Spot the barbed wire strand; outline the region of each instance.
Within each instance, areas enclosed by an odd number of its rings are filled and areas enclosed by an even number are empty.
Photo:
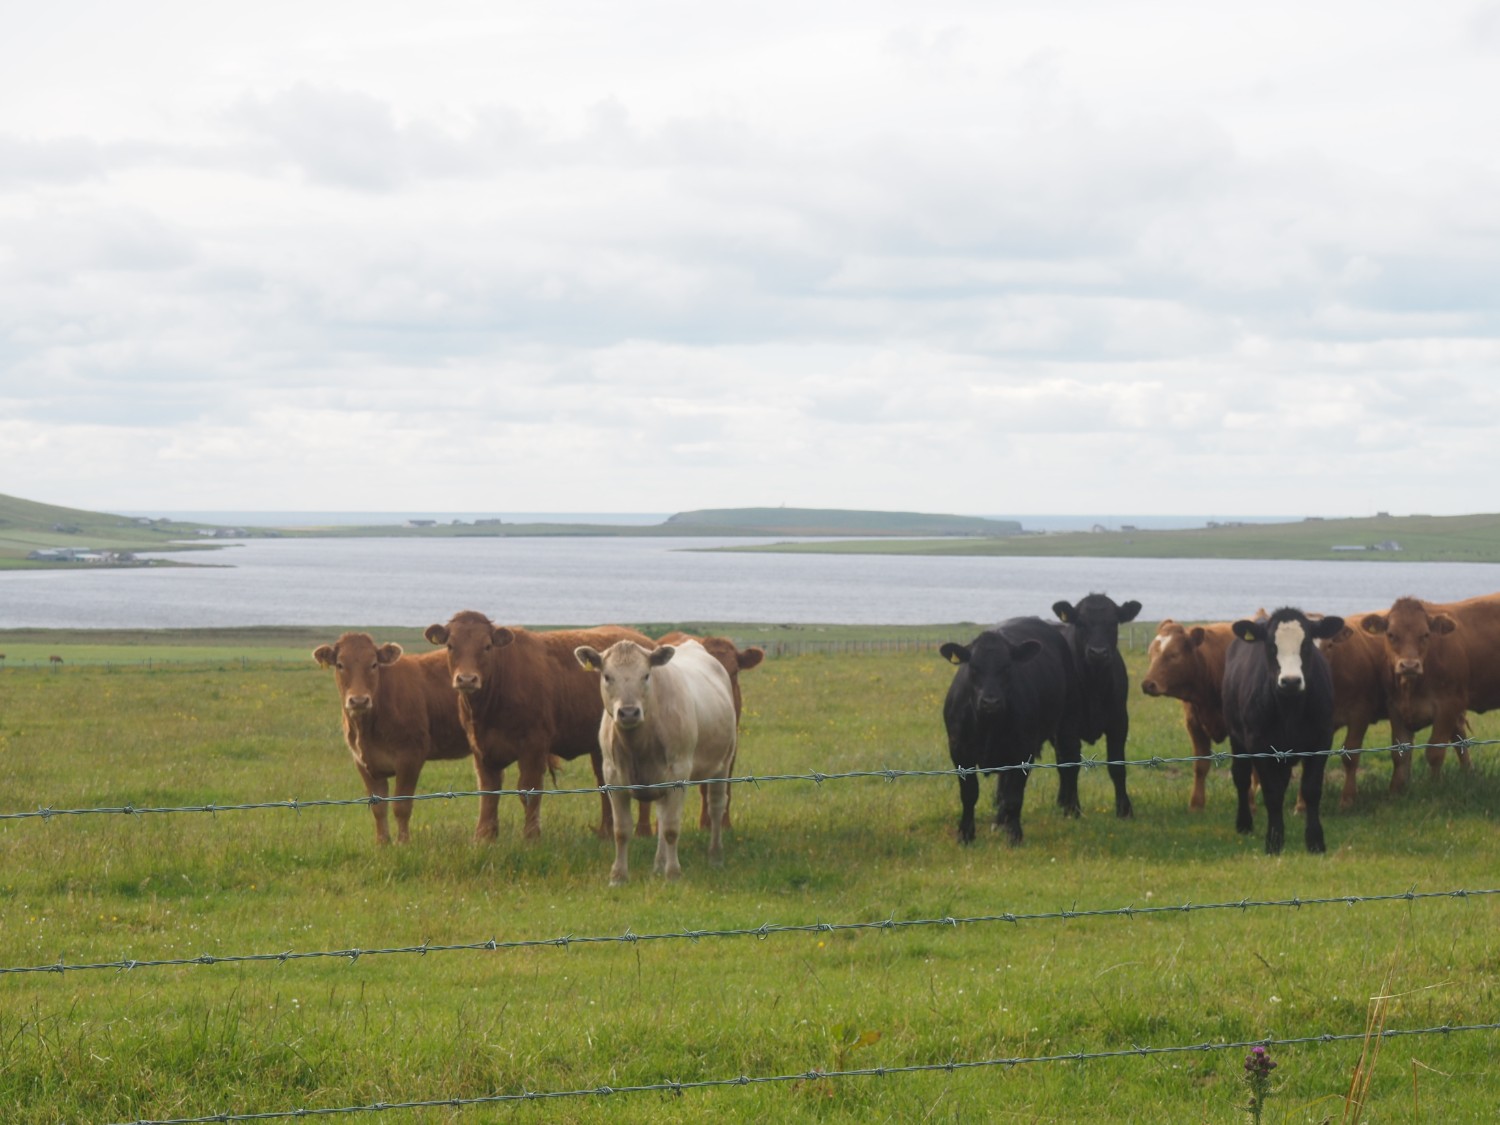
[[[567,935],[553,938],[505,940],[491,939],[463,943],[437,944],[425,941],[419,945],[230,955],[201,955],[189,957],[69,963],[62,961],[30,966],[0,967],[0,975],[113,970],[124,972],[150,968],[256,963],[284,964],[295,961],[323,959],[347,960],[351,964],[365,957],[461,952],[485,952],[611,944],[634,944],[684,940],[695,942],[705,939],[751,937],[763,939],[776,935],[869,931],[892,932],[931,927],[956,928],[967,925],[1115,917],[1136,918],[1212,911],[1364,904],[1448,899],[1462,901],[1500,895],[1500,889],[1464,889],[1423,892],[1412,890],[1386,894],[1214,902],[1034,912],[1016,912],[899,920],[893,917],[863,922],[767,923],[752,928],[728,928],[636,933],[628,928],[623,934],[592,936]]]
[[[492,796],[499,797],[580,796],[616,792],[636,793],[690,788],[699,784],[754,785],[801,781],[821,785],[826,782],[865,779],[901,780],[917,778],[986,777],[1011,771],[1089,769],[1116,766],[1153,768],[1201,763],[1227,764],[1237,757],[1253,760],[1265,759],[1296,762],[1305,759],[1364,754],[1402,753],[1431,747],[1463,751],[1500,745],[1500,739],[1463,739],[1450,743],[1405,743],[1346,752],[1339,748],[1326,751],[1274,750],[1237,756],[1226,750],[1201,756],[1136,758],[1114,762],[1088,756],[1075,763],[1037,762],[989,767],[963,767],[929,770],[882,769],[755,775],[713,779],[672,781],[638,785],[611,785],[539,789],[454,790],[407,795],[268,801],[177,806],[122,805],[70,808],[40,807],[36,809],[0,814],[0,821],[55,818],[104,814],[134,816],[181,813],[217,813],[278,809],[299,812],[312,809],[423,802]]]
[[[457,1108],[521,1102],[650,1093],[682,1094],[696,1090],[937,1073],[953,1073],[986,1068],[1107,1060],[1177,1054],[1325,1044],[1500,1030],[1500,1022],[1476,1024],[1444,1025],[1423,1028],[1333,1033],[1281,1038],[1269,1036],[1257,1039],[1159,1047],[1138,1046],[1103,1051],[1066,1053],[833,1070],[812,1069],[798,1073],[684,1081],[671,1081],[629,1086],[601,1086],[563,1090],[480,1095],[321,1108],[300,1108],[252,1113],[221,1113],[192,1118],[140,1119],[124,1125],[199,1125],[434,1108]]]

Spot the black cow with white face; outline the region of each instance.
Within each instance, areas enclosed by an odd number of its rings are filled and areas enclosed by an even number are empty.
[[[1134,620],[1142,609],[1140,602],[1132,600],[1118,605],[1105,594],[1091,593],[1075,605],[1060,600],[1052,606],[1071,651],[1073,666],[1080,680],[1081,709],[1078,726],[1082,741],[1092,744],[1105,737],[1108,773],[1114,785],[1117,817],[1133,817],[1133,807],[1127,792],[1125,750],[1129,727],[1127,701],[1129,689],[1128,673],[1118,647],[1119,626]]]
[[[958,668],[945,700],[944,713],[951,758],[957,768],[1028,767],[1039,758],[1044,740],[1052,743],[1060,767],[1059,803],[1066,815],[1079,815],[1077,776],[1082,750],[1077,730],[1078,685],[1067,644],[1056,626],[1035,617],[1010,619],[981,634],[968,645],[944,644],[940,653]],[[1021,811],[1030,768],[1012,768],[998,773],[998,809],[996,821],[1014,845],[1022,840]],[[966,844],[974,839],[974,810],[980,787],[978,776],[961,776],[959,782],[962,809],[958,830],[959,839]]]
[[[1332,638],[1344,628],[1342,617],[1328,616],[1313,620],[1296,608],[1280,608],[1265,619],[1235,621],[1232,629],[1238,643],[1232,642],[1227,652],[1223,688],[1223,706],[1232,752],[1232,772],[1238,795],[1237,831],[1247,834],[1253,831],[1250,795],[1252,767],[1259,776],[1268,820],[1266,853],[1279,854],[1284,844],[1283,806],[1294,763],[1302,763],[1300,795],[1305,807],[1305,847],[1312,854],[1326,851],[1320,813],[1323,779],[1334,731],[1332,677],[1317,640]],[[1290,753],[1287,758],[1245,757],[1274,751]]]

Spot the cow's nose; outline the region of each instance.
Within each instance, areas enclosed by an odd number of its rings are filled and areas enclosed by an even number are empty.
[[[1109,653],[1109,649],[1105,647],[1095,646],[1088,646],[1085,651],[1086,658],[1091,662],[1096,663],[1104,662],[1107,658]]]
[[[1002,701],[1001,697],[990,695],[981,695],[978,701],[980,711],[993,712],[1001,709]]]
[[[1422,671],[1422,664],[1420,660],[1400,660],[1397,665],[1398,674],[1405,675],[1419,675]]]
[[[346,708],[351,711],[360,711],[368,709],[371,704],[371,696],[367,695],[352,695],[346,698]]]
[[[1157,684],[1151,680],[1144,680],[1141,685],[1143,692],[1149,696],[1155,697],[1160,695],[1160,690]]]
[[[1302,676],[1292,675],[1284,675],[1279,678],[1278,683],[1281,690],[1288,692],[1298,692],[1302,690],[1303,680]]]
[[[616,722],[627,726],[639,724],[642,720],[642,709],[639,705],[632,706],[620,705],[616,711]]]
[[[481,685],[481,676],[476,673],[454,674],[453,685],[456,690],[467,693],[478,690]]]

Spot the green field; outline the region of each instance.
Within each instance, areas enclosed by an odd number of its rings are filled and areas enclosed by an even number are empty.
[[[1471,897],[798,933],[217,964],[0,974],[0,1121],[100,1122],[331,1109],[399,1102],[783,1075],[795,1080],[715,1089],[588,1096],[528,1105],[382,1110],[329,1119],[387,1122],[594,1121],[1244,1121],[1243,1048],[839,1079],[810,1073],[1338,1034],[1500,1020],[1500,901]],[[836,923],[1495,888],[1500,831],[1500,757],[1480,746],[1474,776],[1423,777],[1403,799],[1388,796],[1389,761],[1370,756],[1353,813],[1325,805],[1328,855],[1306,856],[1296,842],[1275,859],[1235,832],[1228,768],[1214,770],[1206,815],[1186,811],[1190,770],[1174,763],[1130,771],[1137,819],[1117,821],[1103,769],[1082,776],[1083,819],[1060,817],[1053,771],[1033,775],[1019,849],[986,832],[968,849],[952,839],[959,806],[953,778],[764,783],[736,788],[723,869],[706,865],[706,833],[685,832],[680,883],[649,877],[651,842],[635,844],[630,886],[606,887],[612,845],[595,839],[596,796],[547,797],[540,843],[521,842],[517,801],[503,803],[499,843],[474,846],[472,797],[420,802],[409,847],[377,849],[364,807],[51,816],[0,821],[0,968],[339,950]],[[341,740],[332,678],[306,658],[310,630],[154,637],[31,636],[66,658],[59,669],[8,660],[0,672],[0,811],[353,798],[362,792]],[[868,631],[823,639],[848,650],[776,658],[743,676],[746,707],[740,770],[753,773],[947,768],[939,709],[952,669],[929,651],[858,651]],[[1370,1091],[1362,1113],[1345,1118],[1345,1098],[1362,1055],[1359,1042],[1281,1046],[1267,1121],[1489,1122],[1500,1099],[1500,1033],[1480,1031],[1389,1039],[1365,1066]],[[1132,759],[1184,754],[1178,705],[1132,696]],[[473,773],[461,762],[429,765],[422,792],[471,789]],[[581,761],[561,771],[563,786],[589,784]],[[1476,734],[1500,736],[1500,722],[1479,719]]]
[[[764,546],[716,548],[720,550],[793,553],[880,554],[1143,558],[1191,558],[1404,561],[1500,562],[1500,515],[1464,515],[1314,519],[1282,524],[1257,524],[1163,531],[1151,530],[1061,533],[958,540],[911,540],[889,539],[847,542],[789,543]],[[1399,544],[1400,550],[1370,549],[1391,542]],[[1353,552],[1333,548],[1357,547]]]

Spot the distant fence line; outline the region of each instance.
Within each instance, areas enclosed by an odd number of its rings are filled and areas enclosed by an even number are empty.
[[[756,775],[695,781],[674,781],[637,785],[611,785],[542,789],[457,790],[393,796],[370,795],[353,798],[298,799],[178,806],[125,805],[61,808],[46,806],[18,812],[0,813],[0,821],[55,818],[107,814],[134,816],[180,813],[217,813],[277,809],[299,812],[314,809],[435,801],[491,796],[508,797],[573,796],[689,789],[702,784],[754,785],[788,782],[809,782],[819,786],[828,782],[877,779],[892,782],[909,779],[986,777],[1012,771],[1097,769],[1111,767],[1151,768],[1202,763],[1227,764],[1235,758],[1299,762],[1304,759],[1342,757],[1346,752],[1336,747],[1327,751],[1272,751],[1237,755],[1225,750],[1201,756],[1135,758],[1113,763],[1096,757],[1084,757],[1077,763],[1038,762],[992,767],[964,767],[926,770],[884,769]],[[1500,739],[1465,738],[1449,743],[1403,743],[1348,752],[1352,755],[1402,753],[1429,748],[1464,750],[1500,746]]]
[[[775,924],[769,922],[756,927],[637,933],[627,928],[623,934],[595,936],[566,935],[553,938],[479,941],[447,944],[433,943],[393,947],[221,955],[69,963],[62,961],[38,965],[0,967],[0,975],[55,974],[96,970],[114,970],[121,973],[153,968],[259,963],[285,964],[296,961],[333,960],[353,962],[369,957],[460,952],[494,952],[546,948],[563,949],[591,945],[657,943],[683,940],[695,943],[708,939],[752,937],[760,939],[789,934],[825,934],[866,931],[888,933],[927,928],[949,928],[988,924],[1075,920],[1093,918],[1141,918],[1224,910],[1244,912],[1255,909],[1296,909],[1317,906],[1405,902],[1412,903],[1443,899],[1463,901],[1500,895],[1500,889],[1465,889],[1419,892],[1414,889],[1396,893],[1264,900],[1244,899],[1224,902],[1063,910],[1040,912],[1007,912],[981,915],[897,920],[893,917],[865,922]]]
[[[462,1096],[322,1108],[305,1108],[245,1113],[217,1113],[206,1116],[164,1119],[140,1119],[123,1125],[200,1125],[435,1108],[457,1108],[562,1099],[609,1097],[628,1094],[659,1093],[685,1094],[690,1091],[810,1082],[829,1082],[862,1078],[947,1073],[988,1068],[1124,1059],[1191,1053],[1206,1053],[1290,1046],[1379,1041],[1413,1037],[1498,1031],[1500,1022],[1395,1029],[1385,1028],[1345,1033],[1327,1033],[1280,1038],[1271,1036],[1256,1039],[1155,1047],[1133,1044],[1127,1048],[1090,1052],[1083,1051],[1033,1056],[1017,1056],[837,1070],[811,1069],[789,1074],[733,1077],[685,1081],[670,1081],[630,1086],[599,1086],[579,1089]]]

